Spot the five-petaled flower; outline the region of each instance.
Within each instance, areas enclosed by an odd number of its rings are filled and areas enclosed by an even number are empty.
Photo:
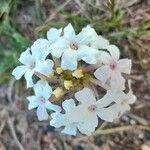
[[[47,120],[49,116],[46,109],[56,111],[61,111],[61,108],[57,105],[52,104],[49,100],[49,99],[52,94],[52,90],[51,88],[46,81],[41,81],[41,80],[37,82],[34,86],[34,90],[35,94],[36,95],[32,96],[27,97],[27,98],[29,102],[28,109],[30,110],[34,108],[37,108],[37,115],[39,120]]]
[[[33,74],[37,72],[41,73],[45,75],[46,75],[54,70],[52,69],[54,64],[52,60],[48,59],[44,60],[42,59],[40,54],[36,53],[36,54],[34,53],[32,54],[29,48],[24,52],[22,53],[19,59],[19,60],[23,65],[17,67],[13,70],[12,75],[14,75],[17,80],[21,78],[24,75],[25,78],[27,83],[27,87],[32,87],[34,85],[32,79]]]
[[[131,70],[131,60],[127,59],[127,58],[119,60],[120,54],[119,49],[114,45],[109,45],[107,48],[107,49],[109,52],[110,53],[102,51],[100,57],[101,62],[102,60],[103,65],[94,72],[95,77],[101,81],[104,85],[106,82],[106,81],[110,80],[111,89],[118,90],[123,90],[125,89],[124,85],[125,81],[124,77],[123,79],[121,72],[122,73],[130,74]]]

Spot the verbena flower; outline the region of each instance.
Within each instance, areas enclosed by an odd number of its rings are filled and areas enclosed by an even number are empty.
[[[12,75],[14,75],[17,80],[21,78],[24,75],[25,78],[27,83],[27,87],[32,87],[34,85],[32,79],[33,74],[36,72],[37,72],[41,73],[45,75],[49,73],[50,72],[52,72],[53,65],[54,65],[52,60],[48,59],[44,60],[42,59],[40,53],[39,55],[38,50],[36,54],[34,53],[32,54],[29,48],[24,52],[22,53],[19,59],[19,60],[23,65],[17,67],[13,70]]]
[[[127,111],[130,110],[130,105],[135,102],[136,98],[131,89],[131,86],[129,82],[129,92],[125,93],[125,75],[131,73],[131,60],[125,58],[120,60],[120,52],[117,46],[111,45],[108,40],[97,34],[94,28],[90,27],[89,25],[83,28],[79,34],[76,34],[72,25],[68,24],[64,29],[60,28],[61,29],[51,28],[47,33],[47,39],[41,38],[36,40],[33,45],[21,54],[19,60],[22,64],[14,69],[12,73],[18,81],[24,74],[27,83],[27,87],[33,87],[35,95],[29,96],[27,98],[29,102],[28,109],[37,109],[37,116],[39,120],[45,120],[50,119],[50,114],[51,116],[50,125],[56,128],[65,127],[61,132],[71,135],[76,135],[78,130],[83,134],[90,135],[98,126],[99,120],[111,122],[119,117]],[[106,94],[100,99],[97,98],[99,93],[98,88],[96,92],[96,84],[106,90]],[[33,75],[38,76],[36,83],[35,86],[32,78]],[[51,103],[55,101],[55,104]]]
[[[121,72],[122,73],[130,74],[131,70],[131,60],[127,59],[127,58],[119,60],[120,54],[119,49],[114,45],[109,45],[108,47],[107,45],[107,49],[109,52],[110,53],[106,52],[101,52],[100,60],[102,61],[103,65],[94,72],[95,77],[101,81],[104,85],[106,82],[106,81],[110,80],[111,88],[115,90],[116,89],[123,90],[125,89],[124,85],[125,81],[124,77],[123,79]]]
[[[50,121],[50,125],[57,127],[65,126],[65,128],[62,132],[69,134],[76,134],[75,130],[78,130],[74,128],[78,128],[81,133],[86,134],[90,134],[90,133],[95,131],[95,129],[98,125],[98,117],[104,120],[112,122],[113,120],[113,114],[110,109],[104,107],[108,106],[110,103],[109,99],[101,99],[97,101],[96,101],[95,97],[92,91],[88,88],[84,88],[84,89],[80,91],[75,94],[75,98],[80,102],[80,104],[76,106],[74,101],[73,99],[67,100],[62,103],[63,108],[66,112],[65,114],[57,113],[52,114],[52,121]],[[73,128],[72,130],[70,129]]]
[[[44,60],[46,56],[45,57],[45,52],[46,54],[48,50],[49,52],[51,44],[57,41],[60,37],[62,32],[62,28],[58,29],[54,28],[51,28],[47,33],[47,39],[43,39],[41,38],[35,41],[31,47],[32,54],[37,55],[35,54],[41,55],[41,56]]]
[[[29,102],[28,109],[30,110],[34,108],[37,108],[37,115],[39,120],[47,120],[49,116],[47,112],[47,108],[48,110],[59,111],[57,112],[61,111],[61,110],[60,106],[52,104],[49,100],[49,99],[52,94],[52,90],[51,88],[46,81],[38,81],[34,86],[34,90],[35,94],[36,95],[32,96],[27,97],[27,98]]]
[[[50,53],[54,56],[58,58],[62,57],[61,58],[61,66],[64,70],[68,69],[71,70],[75,70],[77,67],[79,59],[80,60],[82,60],[89,64],[94,64],[97,62],[96,59],[96,55],[99,53],[98,50],[92,47],[87,45],[90,41],[91,40],[89,36],[86,36],[86,32],[81,33],[83,32],[81,31],[77,36],[75,33],[74,29],[71,24],[69,24],[64,28],[62,37],[51,45],[50,47],[50,51],[47,51],[47,55]]]

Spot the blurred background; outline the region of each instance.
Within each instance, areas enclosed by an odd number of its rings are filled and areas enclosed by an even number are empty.
[[[150,126],[150,0],[0,0],[0,150],[150,150],[150,131],[137,128],[130,130],[124,131],[123,127],[127,125],[131,126],[136,125],[145,126],[147,130]],[[20,81],[15,81],[11,74],[12,69],[19,64],[18,60],[20,53],[33,43],[34,40],[41,37],[45,37],[47,30],[52,27],[62,27],[69,23],[72,23],[78,33],[85,25],[90,24],[96,29],[97,33],[102,35],[120,48],[122,57],[127,57],[133,60],[132,74],[128,77],[132,79],[133,91],[137,97],[137,101],[132,107],[131,111],[112,123],[102,125],[104,129],[122,126],[121,132],[119,129],[113,133],[103,135],[99,133],[97,135],[84,138],[76,139],[76,137],[67,136],[57,131],[53,128],[49,126],[49,122],[45,121],[39,122],[34,111],[28,111],[27,106],[26,96],[30,95],[31,91],[26,89],[24,80]],[[82,137],[80,134],[78,137]]]

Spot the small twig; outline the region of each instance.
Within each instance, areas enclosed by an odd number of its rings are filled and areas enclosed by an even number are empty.
[[[150,131],[150,127],[146,126],[138,125],[132,125],[134,126],[130,125],[126,125],[128,126],[117,127],[111,128],[110,129],[98,130],[92,134],[92,135],[79,138],[73,139],[73,142],[76,142],[84,140],[84,141],[88,139],[88,138],[92,136],[93,137],[99,135],[103,135],[115,133],[120,132],[131,130],[137,130],[135,129],[144,130]]]
[[[17,145],[20,150],[24,150],[23,146],[22,145],[19,141],[16,134],[14,127],[13,122],[11,118],[8,118],[8,122],[7,120],[8,124],[8,125],[12,134],[13,137]]]
[[[108,85],[104,84],[106,85],[102,84],[102,82],[100,82],[100,81],[96,79],[92,79],[91,81],[92,83],[101,87],[107,90],[109,90],[110,89]]]
[[[93,65],[89,65],[81,69],[85,72],[89,72],[93,71],[101,66],[100,64],[93,64],[95,65],[91,64]]]
[[[45,80],[51,83],[55,84],[59,83],[59,80],[57,78],[53,77],[49,77],[42,74],[38,72],[34,73],[41,79]]]
[[[12,78],[9,83],[8,86],[9,86],[7,91],[7,95],[8,99],[11,104],[13,103],[12,98],[12,94],[14,86],[14,84],[16,80],[13,78]]]
[[[4,121],[3,121],[0,127],[0,134],[1,134],[5,126],[6,122]]]

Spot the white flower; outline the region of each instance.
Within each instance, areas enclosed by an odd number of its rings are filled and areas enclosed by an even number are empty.
[[[114,116],[114,120],[116,118],[118,118],[127,111],[131,110],[130,109],[130,104],[131,104],[135,103],[136,99],[136,97],[133,93],[131,88],[130,81],[128,82],[129,86],[129,92],[127,94],[122,91],[110,91],[112,90],[107,91],[107,94],[106,95],[111,98],[113,102],[114,102],[116,103],[109,107],[109,109],[113,112]]]
[[[52,94],[52,90],[51,88],[46,81],[39,81],[39,83],[38,81],[36,85],[35,83],[34,90],[35,94],[36,95],[32,96],[27,97],[27,98],[29,102],[28,109],[30,110],[34,108],[37,108],[37,115],[39,120],[47,120],[49,116],[46,109],[56,111],[61,111],[61,108],[59,106],[52,104],[49,100],[49,98]]]
[[[97,69],[94,73],[95,77],[100,80],[104,85],[109,78],[110,80],[111,88],[114,89],[124,90],[125,86],[124,88],[125,79],[122,77],[121,73],[123,73],[130,74],[131,70],[131,60],[127,59],[127,58],[119,60],[120,54],[119,49],[114,45],[109,45],[107,48],[107,49],[110,53],[110,54],[106,52],[101,52],[101,56],[100,59],[104,65]]]
[[[61,58],[61,66],[65,71],[66,69],[75,70],[77,67],[79,59],[80,60],[82,60],[89,64],[94,64],[97,62],[96,57],[96,56],[99,52],[97,49],[87,46],[87,40],[89,40],[85,33],[83,34],[82,35],[82,31],[77,35],[76,35],[74,30],[71,24],[68,24],[64,29],[63,36],[60,38],[50,46],[50,50],[48,53],[48,50],[46,55],[48,55],[50,53],[54,56],[58,58],[62,57]]]
[[[41,54],[41,56],[44,60],[46,56],[45,53],[47,53],[48,50],[49,52],[50,45],[55,42],[60,38],[62,32],[62,28],[58,29],[54,28],[51,28],[47,33],[47,39],[43,39],[41,38],[35,41],[31,47],[31,51],[33,55],[39,54],[37,55]]]
[[[98,49],[106,49],[109,44],[109,41],[101,36],[99,35],[97,35],[96,31],[93,29],[95,28],[93,28],[88,25],[86,27],[82,29],[82,33],[84,37],[85,34],[85,38],[86,36],[88,40],[87,41],[87,45],[89,45],[91,47]]]
[[[65,126],[64,130],[62,132],[73,135],[75,135],[78,128],[81,133],[89,135],[90,134],[95,131],[95,129],[98,125],[98,116],[103,120],[109,121],[113,121],[113,115],[109,109],[104,107],[109,106],[109,100],[104,98],[97,101],[96,100],[91,90],[87,88],[84,88],[84,89],[80,91],[75,94],[75,98],[81,103],[77,106],[76,107],[74,100],[72,99],[64,101],[62,105],[63,105],[63,107],[66,112],[65,114],[57,113],[52,114],[52,121],[50,121],[50,125],[51,125],[58,128],[58,127]]]
[[[35,72],[38,72],[45,75],[51,72],[52,72],[53,65],[53,61],[48,59],[46,60],[42,60],[41,57],[40,53],[38,54],[40,55],[36,54],[35,55],[31,54],[29,47],[25,52],[22,53],[19,59],[19,60],[23,65],[17,67],[13,70],[12,75],[14,75],[17,80],[21,78],[24,75],[25,78],[27,83],[27,87],[32,87],[33,85],[32,77]]]

